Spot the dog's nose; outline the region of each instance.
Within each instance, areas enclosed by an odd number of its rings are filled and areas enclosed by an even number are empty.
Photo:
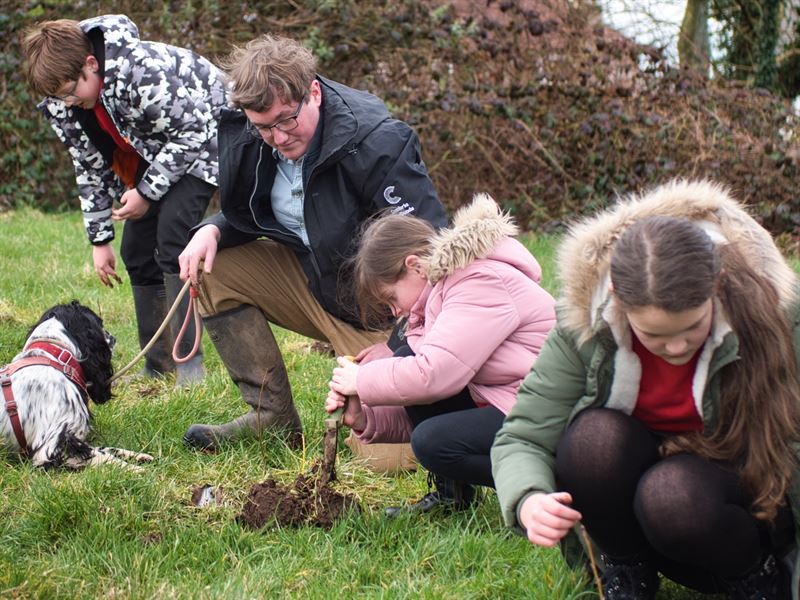
[[[115,337],[111,334],[109,332],[105,331],[105,336],[108,347],[112,350],[114,349],[116,342],[116,341]]]

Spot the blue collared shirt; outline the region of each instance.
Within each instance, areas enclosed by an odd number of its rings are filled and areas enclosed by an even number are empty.
[[[277,170],[271,191],[271,203],[273,212],[277,221],[299,237],[308,248],[310,245],[304,218],[303,165],[305,157],[295,160],[286,159],[277,149],[271,149],[276,162]]]
[[[272,154],[276,161],[277,170],[271,191],[271,206],[276,219],[279,223],[300,237],[306,247],[310,247],[304,214],[304,165],[307,161],[312,166],[319,155],[322,142],[324,117],[323,107],[320,105],[320,113],[319,122],[304,156],[295,161],[287,159],[276,149],[272,147]]]

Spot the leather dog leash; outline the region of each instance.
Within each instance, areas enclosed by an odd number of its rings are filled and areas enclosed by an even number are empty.
[[[195,300],[198,295],[196,290],[191,285],[191,280],[187,280],[178,294],[160,326],[150,340],[132,360],[109,379],[110,384],[120,378],[136,364],[152,347],[167,327],[178,308],[181,300],[188,290],[190,290],[190,301],[183,324],[173,346],[173,360],[177,363],[184,363],[188,361],[197,353],[200,343],[202,332],[201,318]],[[178,357],[178,347],[183,338],[192,315],[194,315],[195,325],[195,340],[194,345],[190,352],[184,357]]]

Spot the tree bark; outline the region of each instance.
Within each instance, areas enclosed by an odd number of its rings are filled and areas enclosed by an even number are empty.
[[[766,89],[774,90],[777,82],[777,70],[775,58],[778,39],[781,9],[781,0],[762,0],[762,15],[760,25],[760,29],[757,46],[755,85]]]
[[[679,34],[678,47],[680,66],[696,71],[706,78],[709,74],[709,45],[708,22],[708,0],[687,0],[685,11]]]

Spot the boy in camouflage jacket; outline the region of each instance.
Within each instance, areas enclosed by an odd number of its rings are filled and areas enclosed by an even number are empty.
[[[218,183],[217,121],[226,96],[220,71],[207,60],[186,49],[140,40],[137,27],[125,15],[105,15],[82,21],[64,20],[44,22],[28,30],[23,45],[28,59],[28,78],[33,91],[46,96],[38,106],[70,153],[74,165],[84,223],[93,251],[94,268],[101,282],[108,287],[119,281],[113,248],[114,221],[125,221],[120,252],[132,285],[140,344],[146,344],[163,320],[167,308],[181,288],[177,258],[187,240],[189,229],[200,222]],[[144,373],[153,377],[176,369],[171,357],[171,336],[166,335],[147,354]],[[179,386],[203,378],[202,355],[176,368]],[[190,349],[196,332],[190,331],[185,337],[182,355]],[[172,324],[173,334],[183,319],[179,310]]]

